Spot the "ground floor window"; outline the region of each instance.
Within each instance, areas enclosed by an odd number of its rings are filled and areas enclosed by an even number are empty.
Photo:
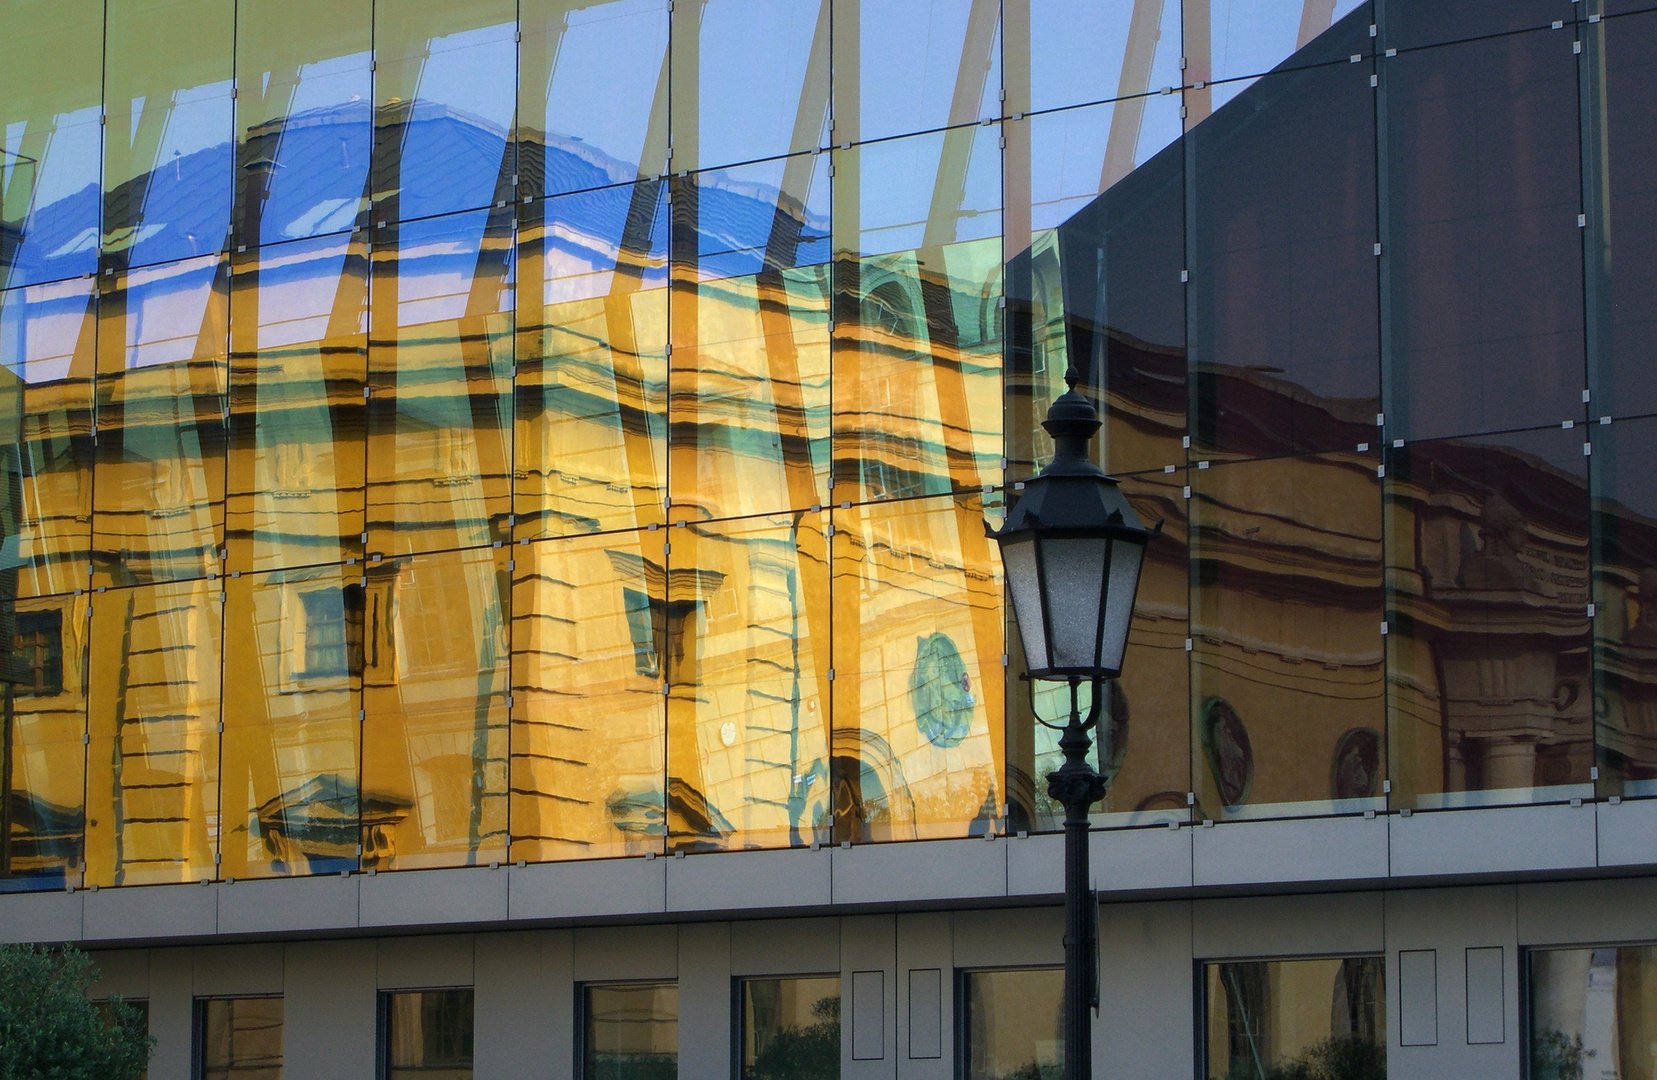
[[[742,980],[741,987],[741,1080],[838,1080],[840,1073],[841,1039],[840,979],[837,975]]]
[[[581,987],[581,1080],[676,1080],[678,1047],[677,990],[676,982],[641,982],[620,984],[589,984]]]
[[[1022,969],[967,971],[961,973],[963,1072],[966,1080],[1061,1080],[1064,1072],[1063,968],[1028,968]]]
[[[472,987],[397,992],[382,994],[383,1040],[383,1080],[473,1080],[474,994]]]
[[[1320,959],[1224,962],[1203,964],[1205,1015],[1203,1076],[1220,1080],[1384,1080],[1386,1051],[1384,969],[1381,956]]]
[[[1657,1076],[1657,945],[1537,950],[1529,952],[1530,1044],[1530,1080],[1584,1080],[1611,1076],[1623,1080],[1651,1080]]]
[[[205,998],[197,1001],[197,1019],[200,1034],[199,1053],[199,1080],[282,1080],[283,1001],[280,997]]]

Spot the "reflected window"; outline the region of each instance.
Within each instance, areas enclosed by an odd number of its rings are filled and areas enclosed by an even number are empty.
[[[18,612],[15,617],[14,642],[14,693],[23,696],[47,696],[63,693],[62,610],[57,608],[41,610]]]
[[[840,978],[833,976],[768,979],[751,979],[742,981],[741,1080],[839,1080],[841,1047],[841,1011]]]
[[[197,1001],[197,1021],[200,1041],[198,1080],[282,1080],[283,999],[279,997],[246,997],[202,1000]]]
[[[345,676],[348,672],[345,625],[340,592],[334,588],[300,593],[304,619],[304,667],[298,677],[309,679]]]
[[[678,1015],[677,983],[671,982],[589,985],[582,988],[581,1080],[673,1080],[677,1077]]]
[[[381,995],[384,1037],[382,1076],[387,1080],[418,1080],[421,1076],[438,1080],[471,1080],[473,1073],[474,1031],[474,990],[470,987],[393,993]]]
[[[1383,957],[1357,957],[1301,960],[1214,963],[1204,965],[1203,1076],[1228,1080],[1273,1080],[1280,1077],[1384,1077],[1386,1073],[1386,1041]]]
[[[1531,951],[1529,955],[1529,1076],[1534,1080],[1611,1077],[1638,1080],[1654,1076],[1652,1047],[1657,1045],[1657,945]]]
[[[1058,967],[968,972],[961,973],[963,1070],[965,1080],[1060,1080],[1064,1075],[1063,969]]]

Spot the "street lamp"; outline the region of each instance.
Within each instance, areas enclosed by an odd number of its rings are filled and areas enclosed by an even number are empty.
[[[1107,782],[1088,762],[1092,729],[1100,718],[1104,680],[1119,676],[1146,544],[1157,532],[1143,527],[1116,482],[1088,459],[1088,444],[1101,425],[1094,407],[1074,389],[1078,376],[1073,367],[1065,373],[1069,390],[1054,401],[1043,424],[1056,445],[1052,462],[1027,483],[1001,529],[985,528],[1000,546],[1013,606],[1028,661],[1027,679],[1069,682],[1072,713],[1059,742],[1065,763],[1048,777],[1048,793],[1065,807],[1065,1074],[1068,1080],[1091,1080],[1091,1008],[1098,964],[1088,866],[1088,811],[1106,792]],[[1078,687],[1084,679],[1092,682],[1092,704],[1084,720],[1078,706]]]

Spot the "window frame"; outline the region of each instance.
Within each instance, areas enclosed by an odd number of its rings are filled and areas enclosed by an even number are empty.
[[[971,975],[989,973],[1040,971],[1056,971],[1063,975],[1065,966],[1062,960],[1057,963],[1010,964],[1006,965],[977,965],[955,968],[952,981],[954,1036],[951,1042],[956,1056],[952,1076],[957,1080],[967,1080],[970,1063],[970,1033],[968,1019],[968,1003],[967,982]]]
[[[1194,1002],[1193,1049],[1194,1077],[1198,1080],[1206,1080],[1208,1075],[1205,1065],[1208,1048],[1207,1036],[1210,1019],[1206,972],[1207,966],[1223,964],[1274,963],[1305,961],[1310,962],[1340,960],[1371,959],[1380,961],[1382,982],[1379,1002],[1386,1017],[1388,968],[1397,952],[1355,950],[1350,952],[1335,951],[1312,954],[1246,954],[1237,956],[1199,957],[1193,959],[1192,989]],[[1382,1048],[1390,1053],[1392,1030],[1386,1030]]]
[[[669,978],[635,978],[575,980],[573,985],[574,1022],[572,1036],[573,1056],[571,1076],[576,1080],[588,1080],[586,1070],[586,1025],[588,1009],[587,993],[590,988],[616,988],[671,985],[677,990],[681,982],[676,975]],[[675,1024],[680,1018],[676,1010]],[[677,1069],[677,1047],[675,1059]]]
[[[375,1057],[375,1080],[387,1080],[390,1074],[391,1000],[395,995],[437,993],[452,991],[471,991],[473,995],[474,1063],[475,1068],[476,988],[474,984],[452,984],[429,986],[381,987],[376,990]]]
[[[777,974],[733,975],[731,979],[731,1080],[744,1080],[743,1051],[747,1032],[744,990],[748,983],[792,980],[833,978],[840,983],[841,1019],[841,1037],[843,1042],[845,1038],[845,977],[842,971],[822,971],[818,972],[790,972]]]
[[[206,1080],[206,1045],[207,1031],[205,1022],[207,1006],[212,1001],[279,1000],[283,1002],[283,1014],[284,1036],[286,1020],[285,992],[232,994],[213,994],[193,996],[191,1000],[191,1051],[190,1074],[191,1080]]]

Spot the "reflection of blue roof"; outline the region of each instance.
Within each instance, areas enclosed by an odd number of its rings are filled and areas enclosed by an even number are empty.
[[[222,250],[231,220],[231,185],[240,184],[237,232],[257,226],[261,245],[345,231],[365,221],[359,211],[371,191],[381,193],[386,220],[411,220],[484,207],[508,197],[516,160],[504,132],[479,118],[426,102],[378,112],[381,154],[371,154],[376,115],[368,102],[358,102],[311,110],[256,129],[237,152],[229,141],[167,162],[110,192],[103,208],[112,251],[127,265],[153,265]],[[699,179],[699,256],[705,273],[721,276],[756,273],[769,245],[780,267],[825,263],[829,258],[828,216],[802,207],[767,186],[714,176]],[[633,198],[633,167],[572,138],[556,135],[522,144],[528,171],[519,190],[575,192],[549,198],[542,213],[571,223],[574,232],[665,255],[667,238],[665,206],[626,229]],[[96,272],[99,237],[99,191],[90,185],[68,197],[35,209],[23,223],[10,223],[0,235],[0,286],[13,287]],[[266,190],[256,220],[249,210],[262,185]]]

